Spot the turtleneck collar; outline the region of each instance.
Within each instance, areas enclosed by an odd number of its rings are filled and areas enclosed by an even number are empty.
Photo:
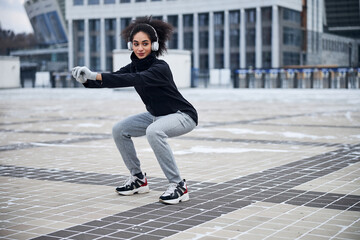
[[[156,56],[154,52],[151,53],[146,57],[142,59],[140,59],[136,56],[134,52],[132,52],[131,57],[132,63],[135,68],[136,71],[142,71],[146,70],[155,62],[156,58]]]

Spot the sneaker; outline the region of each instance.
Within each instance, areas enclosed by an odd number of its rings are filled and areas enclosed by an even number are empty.
[[[116,192],[121,195],[127,195],[125,196],[132,195],[138,193],[140,194],[149,192],[149,187],[147,181],[146,174],[145,172],[143,179],[141,179],[136,176],[129,176],[129,177],[124,183],[124,185],[116,188]]]
[[[170,184],[167,190],[160,196],[159,201],[166,204],[177,204],[180,202],[184,202],[189,200],[189,195],[185,179],[184,180],[177,184],[175,183],[170,183]]]

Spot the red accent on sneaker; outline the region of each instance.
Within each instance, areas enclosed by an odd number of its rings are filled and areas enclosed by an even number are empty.
[[[146,186],[147,186],[148,182],[147,184],[147,178],[145,176],[145,183],[141,185],[141,187]]]

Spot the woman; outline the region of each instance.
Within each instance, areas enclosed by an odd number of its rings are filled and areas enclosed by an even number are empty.
[[[113,127],[113,138],[126,166],[130,172],[130,176],[124,185],[116,188],[117,193],[121,195],[129,195],[149,192],[146,174],[142,172],[131,137],[146,136],[149,143],[162,169],[170,184],[166,191],[160,196],[159,201],[168,204],[176,204],[180,202],[189,200],[189,194],[185,180],[181,178],[171,149],[166,138],[179,136],[187,133],[194,129],[198,122],[198,117],[195,109],[181,94],[174,83],[172,73],[166,61],[156,59],[166,51],[166,42],[169,38],[172,31],[171,25],[159,20],[153,20],[147,17],[135,20],[122,32],[122,36],[128,41],[128,48],[132,51],[130,64],[113,73],[98,73],[90,71],[87,67],[75,67],[72,71],[74,78],[88,88],[113,88],[133,86],[146,106],[147,112],[141,113],[122,120]]]

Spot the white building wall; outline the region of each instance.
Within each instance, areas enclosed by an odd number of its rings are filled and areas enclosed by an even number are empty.
[[[358,47],[360,43],[360,40],[356,41],[354,39],[338,36],[332,34],[322,33],[322,43],[323,47],[321,55],[322,63],[324,65],[329,65],[343,67],[354,66],[358,58],[358,54],[359,52]],[[351,56],[349,54],[350,43],[352,51]]]
[[[2,76],[0,80],[0,89],[3,88],[19,88],[20,86],[20,59],[19,57],[1,56],[0,57],[0,67],[2,74]]]

